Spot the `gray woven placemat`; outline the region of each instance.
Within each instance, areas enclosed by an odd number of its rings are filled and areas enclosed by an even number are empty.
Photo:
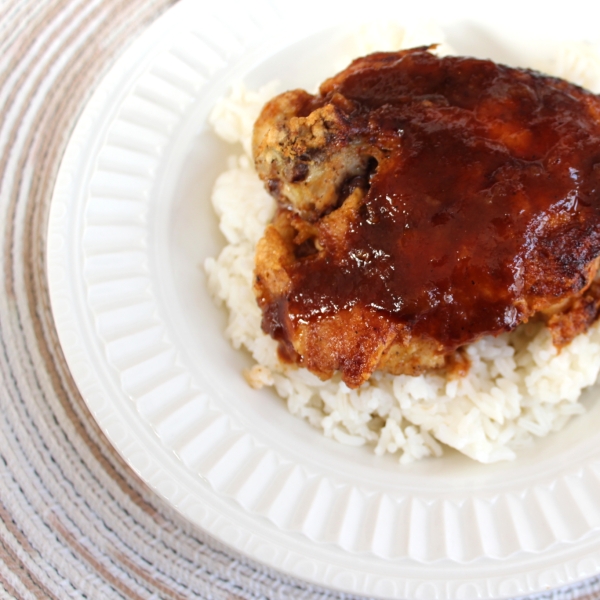
[[[3,275],[0,296],[0,379],[0,597],[29,598],[223,598],[344,598],[288,579],[231,553],[196,530],[152,493],[121,460],[99,430],[76,389],[62,355],[52,320],[45,277],[45,228],[53,184],[67,140],[81,110],[99,80],[127,45],[171,4],[171,0],[0,0],[0,222],[3,232],[0,254]],[[574,589],[547,593],[552,598],[600,598],[600,584],[593,580]]]

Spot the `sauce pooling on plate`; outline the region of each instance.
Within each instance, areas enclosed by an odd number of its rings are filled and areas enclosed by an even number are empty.
[[[534,316],[551,322],[556,343],[564,344],[594,321],[598,312],[594,282],[600,250],[600,102],[596,96],[564,81],[474,58],[433,56],[425,47],[396,53],[379,53],[354,61],[348,68],[322,85],[318,97],[299,90],[280,95],[266,106],[255,127],[254,148],[257,171],[278,201],[279,211],[258,246],[255,289],[263,314],[263,328],[280,342],[280,354],[325,378],[340,370],[346,384],[356,388],[376,369],[413,374],[447,365],[460,347],[483,336],[512,330]]]

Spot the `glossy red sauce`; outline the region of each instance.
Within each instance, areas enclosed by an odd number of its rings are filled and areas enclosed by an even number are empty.
[[[288,269],[293,286],[286,300],[291,322],[308,321],[357,305],[383,313],[393,320],[410,325],[414,333],[431,337],[454,348],[485,334],[511,330],[521,321],[528,294],[536,293],[530,275],[533,261],[540,274],[540,290],[560,296],[562,288],[554,279],[563,252],[566,271],[580,268],[600,253],[600,129],[590,107],[599,105],[580,89],[528,71],[511,69],[490,62],[466,58],[438,59],[425,51],[400,58],[385,54],[343,78],[330,80],[322,87],[323,103],[336,91],[354,102],[348,130],[381,153],[361,206],[352,219],[343,246],[328,237],[327,228],[318,223],[323,252],[299,261]],[[565,245],[564,239],[574,240],[573,232],[595,238],[595,245]],[[544,251],[553,266],[545,276]]]

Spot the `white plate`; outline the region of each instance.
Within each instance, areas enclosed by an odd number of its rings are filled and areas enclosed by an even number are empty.
[[[52,306],[61,342],[76,383],[103,431],[142,479],[191,521],[234,549],[292,576],[345,592],[392,598],[504,598],[533,593],[577,582],[600,572],[600,406],[590,397],[588,416],[573,421],[564,431],[541,441],[514,462],[482,467],[457,454],[400,468],[394,459],[374,457],[367,449],[339,446],[289,414],[270,390],[251,391],[240,374],[250,359],[229,346],[223,335],[225,316],[211,302],[200,265],[223,245],[208,198],[215,176],[223,169],[229,149],[210,132],[205,121],[214,102],[238,79],[254,88],[276,77],[286,87],[313,87],[332,72],[331,66],[352,48],[351,25],[339,21],[339,5],[320,3],[219,2],[217,7],[183,0],[151,27],[112,68],[91,99],[72,136],[59,173],[49,220],[48,269]],[[597,20],[591,17],[579,23],[568,15],[545,13],[539,29],[532,28],[534,14],[522,7],[517,20],[509,3],[501,14],[488,14],[480,2],[471,13],[460,3],[439,4],[436,18],[457,51],[517,64],[540,64],[558,40],[591,36]],[[370,1],[370,8],[397,19],[414,17],[407,9]],[[347,20],[359,20],[364,9],[348,9]]]

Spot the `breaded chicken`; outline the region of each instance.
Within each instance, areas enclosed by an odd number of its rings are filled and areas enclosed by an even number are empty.
[[[339,371],[348,387],[359,387],[376,370],[412,375],[461,364],[460,349],[483,336],[510,331],[530,319],[545,319],[557,346],[563,346],[597,319],[600,308],[600,285],[594,282],[600,257],[600,100],[594,95],[565,81],[472,58],[434,56],[426,47],[394,53],[377,53],[354,61],[347,69],[324,83],[315,97],[300,89],[277,96],[266,105],[255,126],[253,148],[257,172],[279,204],[278,212],[256,248],[255,293],[263,314],[263,329],[278,341],[281,359],[304,366],[325,380]]]

